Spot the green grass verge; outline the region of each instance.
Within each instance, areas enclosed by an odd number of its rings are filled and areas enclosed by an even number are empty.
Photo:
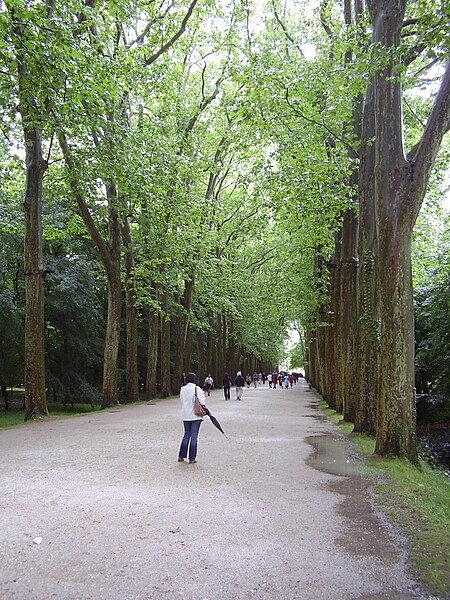
[[[78,416],[97,411],[100,408],[94,408],[89,404],[76,404],[73,406],[69,405],[65,406],[57,405],[48,405],[49,418],[58,417],[56,418]],[[8,411],[0,411],[0,429],[13,427],[23,425],[24,423],[24,414],[22,410],[12,409]]]
[[[50,404],[47,405],[49,416],[44,419],[71,417],[79,416],[102,410],[100,406],[93,407],[89,404],[74,404],[73,406],[69,404],[64,405],[60,404]],[[24,412],[15,406],[8,411],[0,410],[0,429],[19,426],[24,424]],[[113,410],[119,407],[141,404],[155,404],[166,399],[157,397],[150,401],[142,399],[134,403],[130,403],[114,406],[107,410]],[[38,418],[34,420],[40,420]]]
[[[366,457],[365,465],[367,470],[377,478],[376,493],[379,506],[401,530],[407,539],[410,559],[412,576],[421,582],[426,592],[443,599],[450,597],[450,481],[442,471],[434,470],[426,463],[422,461],[420,471],[406,460],[378,457],[374,455],[375,439],[361,434],[351,434],[348,423],[344,423],[342,416],[331,409],[323,401],[321,408],[331,421],[338,424],[343,433],[348,433],[353,446],[358,453]]]

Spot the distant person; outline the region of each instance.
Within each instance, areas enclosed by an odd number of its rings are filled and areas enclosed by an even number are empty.
[[[204,385],[204,389],[207,393],[209,397],[210,396],[210,392],[214,387],[214,382],[212,377],[211,374],[207,374],[209,375],[205,378]]]
[[[236,400],[242,400],[242,397],[244,385],[245,382],[243,377],[241,371],[238,371],[236,375],[235,381],[234,381],[236,389]]]
[[[181,382],[181,386],[182,386],[186,385],[187,381],[186,380],[186,375],[184,371],[182,374]]]
[[[224,396],[225,400],[230,400],[230,393],[231,381],[229,376],[228,373],[225,373],[223,379],[223,388]]]
[[[178,455],[178,462],[184,462],[188,456],[190,464],[197,462],[197,446],[199,430],[203,419],[194,413],[194,405],[195,391],[197,395],[200,404],[205,405],[205,395],[203,390],[197,385],[197,374],[190,372],[186,377],[187,382],[185,386],[181,387],[180,393],[181,409],[181,417],[184,427],[184,436],[182,439]]]
[[[247,386],[247,388],[250,388],[252,380],[252,378],[250,374],[248,373],[246,377],[245,382]]]
[[[252,376],[252,379],[254,387],[255,388],[257,387],[258,375],[255,371]]]
[[[277,385],[277,376],[276,372],[273,372],[271,376],[272,382],[272,388],[275,389],[276,389]]]

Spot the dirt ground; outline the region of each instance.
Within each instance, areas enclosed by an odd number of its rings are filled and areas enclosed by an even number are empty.
[[[227,432],[228,440],[205,418],[200,431],[198,464],[177,463],[177,452],[182,434],[178,397],[151,404],[129,406],[75,418],[50,420],[0,432],[0,520],[0,597],[4,600],[143,600],[147,599],[232,600],[252,598],[258,600],[397,600],[422,597],[416,583],[409,578],[407,558],[402,540],[372,506],[371,484],[360,474],[358,457],[353,456],[337,429],[320,415],[317,396],[303,382],[289,390],[271,390],[262,386],[244,391],[243,401],[224,401],[221,390],[212,391],[207,404]]]

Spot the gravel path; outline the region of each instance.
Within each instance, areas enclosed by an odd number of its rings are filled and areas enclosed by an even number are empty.
[[[337,435],[336,428],[319,416],[317,397],[302,383],[288,390],[262,388],[244,390],[243,402],[224,401],[221,390],[213,391],[207,405],[220,421],[229,439],[218,432],[206,417],[200,431],[198,464],[190,465],[176,461],[182,430],[177,397],[149,405],[130,406],[76,418],[50,420],[0,432],[1,465],[0,470],[0,597],[4,600],[142,600],[147,599],[232,600],[253,598],[259,600],[371,600],[419,598],[415,583],[409,579],[402,544],[371,508],[369,483],[357,474],[356,460],[347,453],[346,442]],[[333,463],[343,475],[331,474]]]

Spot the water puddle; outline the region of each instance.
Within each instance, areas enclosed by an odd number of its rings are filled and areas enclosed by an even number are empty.
[[[343,437],[338,437],[330,435],[320,435],[318,436],[311,436],[304,440],[313,447],[314,451],[306,461],[308,465],[317,470],[327,473],[340,476],[362,475],[361,461],[352,451],[350,446]]]
[[[384,515],[377,510],[374,504],[372,482],[364,472],[362,461],[354,452],[349,441],[344,436],[327,434],[307,437],[305,441],[312,446],[313,451],[306,462],[308,466],[325,473],[338,476],[338,478],[327,483],[327,488],[341,497],[337,507],[337,513],[351,524],[343,529],[336,541],[351,555],[356,557],[369,556],[376,561],[387,566],[399,564],[405,573],[408,569],[408,560],[404,540]],[[410,600],[422,597],[415,582],[411,581],[408,591],[394,591],[378,595],[359,596],[358,600]]]

